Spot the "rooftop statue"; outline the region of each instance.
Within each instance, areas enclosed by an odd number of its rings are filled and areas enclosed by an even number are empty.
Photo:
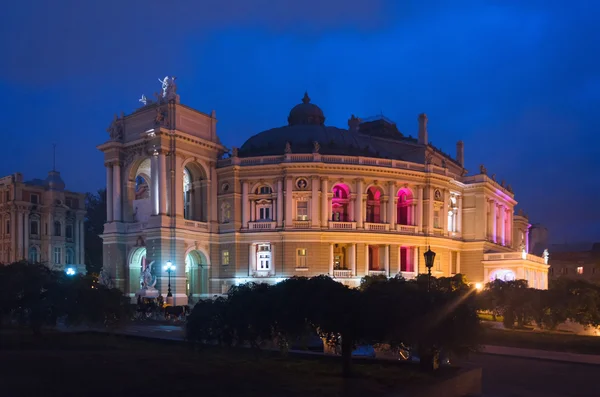
[[[110,139],[115,140],[122,140],[123,138],[123,120],[121,119],[115,114],[113,120],[108,128],[107,129],[108,134],[109,132]]]
[[[175,83],[176,77],[173,77],[165,76],[165,78],[161,80],[162,79],[158,79],[161,84],[162,84],[162,97],[168,101],[175,99],[176,99],[176,94],[177,86]]]

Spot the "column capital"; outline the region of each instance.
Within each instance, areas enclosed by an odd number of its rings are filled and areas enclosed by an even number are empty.
[[[327,177],[320,177],[320,181],[323,182],[329,182],[329,178]]]
[[[320,180],[321,177],[317,175],[313,175],[309,178],[312,180]]]
[[[365,182],[364,178],[355,178],[353,181],[356,183],[362,182],[363,183]]]

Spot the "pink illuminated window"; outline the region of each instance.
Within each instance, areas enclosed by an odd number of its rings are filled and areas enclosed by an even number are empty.
[[[577,274],[583,274],[583,267],[581,266],[579,267],[577,267]]]

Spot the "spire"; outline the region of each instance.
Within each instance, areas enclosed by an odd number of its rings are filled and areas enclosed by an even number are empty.
[[[304,98],[303,96],[302,102],[305,104],[309,103],[310,101],[310,97],[309,97],[307,92],[305,90]]]

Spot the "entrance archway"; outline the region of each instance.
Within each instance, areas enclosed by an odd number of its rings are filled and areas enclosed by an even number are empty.
[[[186,287],[186,295],[195,299],[204,298],[209,296],[209,291],[210,263],[206,254],[200,250],[191,250],[186,254],[185,261]]]
[[[489,281],[493,281],[497,279],[504,281],[512,281],[516,280],[516,276],[514,271],[509,269],[497,269],[490,273],[489,280]]]
[[[129,276],[128,291],[130,294],[132,296],[141,289],[141,285],[140,280],[141,272],[145,269],[148,264],[146,257],[146,247],[137,247],[131,252],[128,265],[129,271]]]

